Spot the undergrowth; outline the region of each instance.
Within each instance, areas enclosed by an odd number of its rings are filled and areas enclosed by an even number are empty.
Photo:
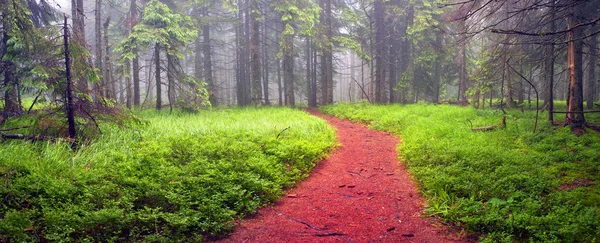
[[[600,159],[600,135],[592,130],[579,137],[567,127],[550,126],[545,119],[546,113],[541,115],[537,133],[533,133],[534,111],[508,110],[505,129],[498,129],[488,132],[472,132],[470,128],[498,124],[503,114],[499,110],[477,110],[470,107],[419,104],[403,106],[398,105],[338,104],[321,108],[324,112],[355,121],[368,122],[372,128],[389,131],[399,135],[402,140],[399,150],[402,160],[413,174],[428,202],[427,212],[463,228],[472,233],[481,233],[481,242],[511,242],[518,241],[549,242],[600,242],[600,191],[598,187]],[[594,116],[590,115],[589,120],[599,120]]]
[[[297,110],[285,108],[264,108],[203,111],[195,114],[177,113],[173,114],[144,111],[134,114],[142,121],[119,127],[111,124],[100,124],[103,135],[82,145],[76,152],[71,151],[66,143],[3,141],[0,148],[0,242],[54,241],[63,242],[117,242],[128,241],[169,242],[176,241],[195,242],[224,235],[231,231],[235,219],[254,212],[257,208],[275,200],[282,194],[282,190],[305,176],[334,144],[334,131],[324,121]],[[18,121],[8,121],[5,125],[18,124]]]

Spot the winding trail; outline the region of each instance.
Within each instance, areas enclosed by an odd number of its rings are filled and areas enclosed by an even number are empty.
[[[445,227],[429,218],[421,217],[423,200],[406,170],[400,164],[397,159],[396,147],[399,142],[397,138],[384,132],[369,130],[366,126],[322,114],[311,109],[310,113],[326,120],[337,129],[338,142],[342,144],[326,159],[315,168],[309,178],[299,183],[296,188],[290,189],[285,196],[273,205],[259,210],[257,214],[239,222],[233,234],[218,242],[403,242],[464,242],[464,240],[452,233]]]

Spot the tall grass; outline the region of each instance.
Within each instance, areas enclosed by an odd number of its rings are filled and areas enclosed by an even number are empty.
[[[98,241],[201,241],[208,237],[217,237],[231,231],[234,219],[254,212],[257,208],[277,199],[285,188],[304,178],[322,156],[333,146],[335,138],[334,131],[324,121],[297,110],[281,108],[205,111],[195,114],[177,113],[173,114],[150,111],[142,111],[137,114],[144,122],[123,127],[105,124],[101,126],[104,135],[82,146],[78,151],[72,152],[67,144],[14,141],[4,141],[0,147],[0,206],[0,241]]]
[[[340,104],[322,108],[325,112],[344,118],[371,123],[371,128],[390,131],[399,135],[403,139],[399,149],[402,160],[414,175],[428,201],[428,212],[464,228],[471,232],[481,233],[483,242],[504,242],[523,241],[546,242],[598,242],[600,238],[600,190],[596,185],[599,178],[600,154],[600,135],[593,131],[578,137],[567,127],[552,127],[541,117],[538,133],[533,134],[533,111],[508,110],[506,128],[487,132],[472,132],[470,128],[495,124],[499,123],[503,114],[499,111],[437,105],[397,105],[381,106],[362,104]]]

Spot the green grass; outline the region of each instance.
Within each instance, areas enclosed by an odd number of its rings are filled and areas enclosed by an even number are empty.
[[[508,110],[507,128],[486,132],[472,132],[469,128],[497,124],[503,115],[501,111],[489,110],[478,110],[468,107],[423,104],[402,106],[396,105],[340,104],[321,108],[324,112],[357,121],[368,122],[372,128],[390,131],[400,136],[402,140],[399,150],[402,160],[413,174],[428,202],[427,212],[466,229],[470,232],[481,234],[481,242],[506,242],[523,241],[546,242],[600,242],[600,190],[598,186],[600,159],[600,135],[592,131],[582,136],[575,136],[568,127],[551,127],[545,120],[546,113],[541,114],[537,134],[532,134],[534,111]],[[588,120],[597,121],[599,117],[590,115]]]
[[[173,114],[144,111],[135,114],[147,122],[121,127],[106,124],[101,127],[104,135],[81,146],[78,151],[72,152],[66,143],[3,141],[0,149],[0,241],[19,242],[28,241],[91,242],[130,241],[201,241],[208,237],[216,237],[229,233],[232,229],[234,219],[253,213],[258,208],[281,197],[283,188],[292,186],[306,175],[333,145],[335,138],[334,130],[322,120],[311,116],[302,111],[285,108],[265,108],[204,111],[194,114],[177,113]],[[20,121],[9,121],[7,125],[16,124]]]

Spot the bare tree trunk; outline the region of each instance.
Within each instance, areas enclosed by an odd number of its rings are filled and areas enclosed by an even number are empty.
[[[107,78],[103,72],[105,71],[103,65],[103,59],[102,36],[102,27],[101,23],[102,19],[102,0],[96,0],[95,3],[95,11],[94,9],[95,15],[95,66],[100,72],[101,78],[101,82],[94,85],[95,93],[97,99],[103,96],[108,97]]]
[[[156,91],[156,109],[159,110],[162,108],[162,93],[161,86],[160,61],[160,44],[156,42],[154,49],[155,67],[155,71]]]
[[[375,27],[375,50],[375,77],[375,103],[382,103],[383,101],[382,92],[384,80],[384,60],[383,56],[385,51],[384,49],[385,43],[384,37],[385,35],[384,10],[382,4],[382,0],[375,0],[374,3]]]
[[[284,75],[283,75],[285,87],[285,97],[286,105],[291,105],[289,106],[295,107],[294,80],[294,73],[293,75],[294,67],[294,38],[293,34],[286,34],[283,38],[283,71]],[[287,24],[292,25],[284,21],[283,23],[282,29],[285,29]]]
[[[589,55],[589,60],[588,77],[586,85],[586,102],[587,100],[586,109],[593,109],[593,104],[595,100],[596,82],[596,58],[597,52],[596,47],[597,49],[597,36],[588,37]]]
[[[250,44],[250,49],[249,47],[250,54],[251,80],[252,86],[251,84],[252,103],[256,105],[261,103],[262,97],[261,78],[260,55],[260,45],[259,41],[260,35],[260,27],[258,19],[257,21],[258,10],[258,5],[257,1],[251,0],[251,12],[248,17],[249,24],[251,25]]]
[[[269,55],[268,42],[268,37],[267,39],[268,33],[268,29],[266,25],[266,21],[267,20],[263,21],[263,33],[262,37],[263,49],[263,69],[264,67],[263,74],[264,74],[263,83],[264,104],[266,105],[270,105],[269,94],[269,58],[268,53]]]
[[[545,56],[544,71],[544,76],[547,83],[547,97],[545,102],[548,110],[548,120],[552,125],[554,118],[553,120],[554,104],[554,92],[553,88],[554,84],[554,44],[550,43],[545,47],[545,51],[544,56]],[[554,8],[555,0],[551,0],[551,5],[549,9],[551,22],[549,31],[554,32],[555,30],[555,23],[554,19],[555,15],[555,10]]]
[[[66,89],[66,109],[68,128],[69,138],[74,139],[76,138],[76,130],[75,126],[73,96],[72,90],[71,71],[69,43],[68,39],[69,35],[67,19],[66,14],[64,16],[64,48],[65,60],[66,82],[67,80]],[[75,149],[76,147],[76,143],[72,143],[72,148]]]
[[[103,27],[104,27],[104,36],[105,60],[104,64],[105,70],[104,79],[106,83],[106,96],[109,98],[115,99],[115,101],[117,97],[116,94],[116,86],[115,82],[113,78],[113,74],[111,62],[110,57],[110,50],[108,34],[108,29],[110,21],[110,15],[106,20]]]
[[[140,106],[140,81],[139,70],[140,72],[138,53],[137,49],[135,49],[131,52],[135,55],[132,61],[132,65],[133,97],[133,106]],[[130,32],[133,33],[133,28],[137,23],[137,7],[136,0],[130,0],[130,12],[129,10],[130,17],[130,22],[129,26],[130,28]]]
[[[437,54],[436,59],[434,65],[434,75],[433,79],[434,83],[434,94],[433,101],[434,103],[438,103],[440,102],[439,98],[440,94],[441,82],[441,68],[442,58],[443,52],[441,52]],[[443,33],[440,31],[436,31],[436,37],[435,41],[437,49],[438,48],[443,48]]]
[[[212,53],[210,33],[210,27],[207,23],[202,27],[203,43],[203,47],[204,73],[204,77],[208,87],[207,88],[210,94],[209,99],[210,103],[214,106],[218,105],[217,103],[215,86],[214,84],[212,62]],[[203,11],[205,17],[208,17],[208,9],[204,7]]]
[[[306,37],[305,41],[306,45],[305,51],[306,65],[306,70],[307,98],[308,106],[313,108],[316,107],[316,100],[313,100],[312,75],[312,56],[311,41],[310,37]]]
[[[585,123],[585,119],[583,111],[583,66],[582,62],[583,50],[583,30],[580,28],[576,28],[568,31],[568,52],[569,84],[569,94],[568,105],[565,123],[572,126],[574,128],[581,128]],[[583,9],[585,9],[585,3],[580,3],[579,5],[573,6],[573,14],[568,17],[568,28],[570,29],[574,26],[580,23],[583,16]]]

